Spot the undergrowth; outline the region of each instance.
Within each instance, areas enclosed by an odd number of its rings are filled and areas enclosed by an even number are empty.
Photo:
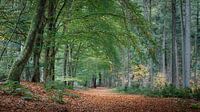
[[[4,83],[5,84],[0,85],[0,90],[4,92],[3,93],[10,95],[17,96],[21,96],[22,99],[27,100],[37,99],[37,96],[33,95],[33,93],[29,90],[23,86],[19,84],[19,82],[12,81],[8,81]]]
[[[44,85],[45,90],[50,93],[51,93],[50,99],[51,99],[55,102],[62,104],[66,103],[65,102],[63,98],[65,96],[63,95],[69,96],[73,98],[78,98],[78,95],[72,94],[65,91],[65,89],[73,89],[73,88],[72,86],[68,86],[66,85],[61,81],[48,81],[50,82],[46,82]]]
[[[120,87],[115,89],[115,91],[123,93],[135,94],[146,95],[144,96],[159,97],[171,97],[184,98],[189,99],[187,98],[192,98],[198,100],[200,100],[200,88],[190,89],[192,88],[176,88],[175,86],[171,85],[165,85],[164,87],[160,88],[141,87],[133,87],[135,86],[125,89],[123,88],[125,87]]]

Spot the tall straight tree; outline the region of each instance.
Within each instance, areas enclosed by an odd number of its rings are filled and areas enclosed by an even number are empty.
[[[172,1],[172,83],[174,86],[178,86],[178,82],[177,77],[178,79],[177,74],[178,76],[177,60],[177,44],[176,29],[176,0],[172,0],[171,3]]]
[[[199,1],[197,1],[197,6],[196,19],[196,29],[195,42],[195,51],[194,52],[195,56],[195,60],[194,65],[195,63],[194,76],[194,82],[196,86],[197,84],[197,71],[198,57],[198,50],[197,52],[198,47],[197,42],[198,44],[197,40],[199,32],[199,7],[200,9],[199,5]]]
[[[32,26],[29,32],[29,34],[26,40],[25,46],[20,55],[16,60],[12,66],[12,67],[9,73],[9,77],[8,80],[15,81],[16,81],[20,82],[20,78],[24,68],[30,57],[32,53],[34,44],[36,37],[38,34],[40,30],[44,29],[45,23],[44,24],[45,14],[45,8],[46,0],[39,0],[37,7],[36,14],[32,22]]]
[[[185,0],[185,32],[184,47],[184,69],[183,67],[184,73],[184,78],[183,82],[184,80],[183,85],[184,87],[188,87],[191,85],[189,84],[190,78],[190,71],[191,55],[191,50],[190,35],[191,35],[190,33],[191,27],[190,29],[191,20],[191,16],[190,12],[191,14],[190,4],[190,0]]]
[[[181,56],[182,55],[181,59],[182,57],[181,61],[182,63],[181,68],[182,72],[181,72],[183,76],[184,74],[184,40],[185,36],[184,38],[185,34],[185,26],[184,21],[183,8],[183,0],[180,0],[180,14],[181,28],[181,46],[182,48],[181,47],[182,50]]]

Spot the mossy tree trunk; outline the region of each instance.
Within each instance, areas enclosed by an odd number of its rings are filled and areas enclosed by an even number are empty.
[[[46,64],[44,74],[45,74],[44,78],[45,82],[48,81],[54,80],[55,76],[54,75],[54,70],[56,50],[55,45],[55,36],[54,38],[56,31],[55,32],[56,26],[56,4],[57,0],[49,0],[48,7],[48,37],[50,38],[46,39],[45,47],[46,45],[45,54],[45,66]]]
[[[24,68],[30,57],[32,53],[35,40],[38,33],[40,29],[44,28],[44,22],[45,12],[45,8],[46,0],[39,0],[36,12],[36,14],[33,20],[31,29],[30,30],[29,34],[26,40],[25,46],[21,53],[14,63],[13,64],[11,70],[10,69],[8,80],[15,81],[16,81],[20,82],[20,78]]]
[[[34,52],[33,57],[33,61],[34,69],[33,73],[32,82],[40,82],[40,55],[42,50],[43,42],[43,36],[44,28],[42,28],[39,32],[36,38],[34,48],[33,54]]]

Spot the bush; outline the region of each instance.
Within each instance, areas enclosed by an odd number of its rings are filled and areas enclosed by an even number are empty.
[[[189,88],[176,88],[175,86],[171,85],[165,85],[164,87],[160,88],[156,88],[140,87],[135,87],[127,88],[125,92],[124,88],[120,87],[121,88],[116,88],[117,91],[120,92],[134,94],[139,94],[147,96],[158,97],[170,97],[187,98],[193,98],[200,99],[200,89],[196,89],[194,92]]]
[[[191,107],[193,109],[200,109],[200,104],[192,104]]]
[[[47,91],[56,90],[64,90],[66,88],[64,83],[63,83],[60,81],[50,81],[46,82],[44,86]]]
[[[64,90],[66,87],[64,83],[60,81],[48,81],[50,82],[46,82],[44,86],[46,91],[53,93],[51,97],[52,100],[56,102],[61,104],[65,103],[63,99],[63,94],[64,96],[63,92],[64,94]]]
[[[189,88],[177,88],[174,86],[170,84],[171,85],[167,85],[159,91],[162,92],[160,94],[164,97],[172,97],[187,98],[191,98],[192,96],[192,90]]]
[[[56,91],[54,95],[52,97],[53,101],[54,101],[60,104],[64,104],[65,103],[63,99],[63,90],[59,90],[57,91]]]
[[[72,90],[74,89],[74,86],[70,85],[67,85],[66,88]]]

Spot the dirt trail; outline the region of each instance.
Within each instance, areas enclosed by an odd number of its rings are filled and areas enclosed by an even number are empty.
[[[80,98],[72,101],[70,103],[70,111],[73,112],[200,112],[200,110],[193,110],[189,107],[191,106],[189,102],[188,101],[186,102],[183,100],[172,98],[156,98],[146,97],[139,95],[127,95],[123,94],[115,93],[110,89],[104,88],[98,88],[96,89],[90,89],[86,91],[81,91],[79,92],[80,96]]]

